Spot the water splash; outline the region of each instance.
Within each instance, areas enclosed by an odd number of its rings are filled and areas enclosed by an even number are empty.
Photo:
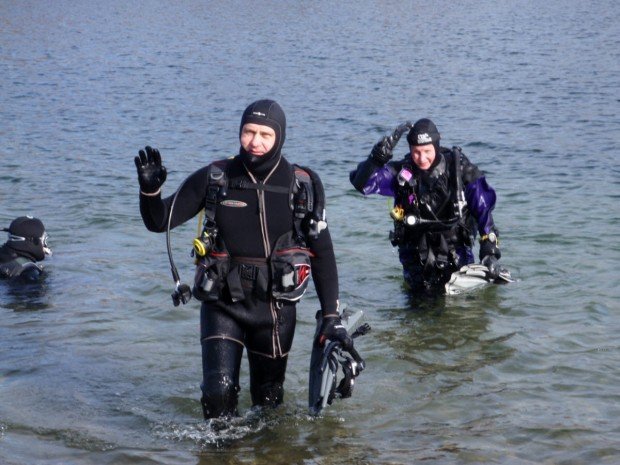
[[[251,409],[242,416],[236,417],[216,418],[198,422],[193,424],[171,422],[155,425],[153,431],[156,436],[168,440],[182,442],[186,441],[191,442],[202,448],[213,447],[222,448],[248,436],[259,432],[268,427],[273,426],[278,422],[277,417],[259,409]]]

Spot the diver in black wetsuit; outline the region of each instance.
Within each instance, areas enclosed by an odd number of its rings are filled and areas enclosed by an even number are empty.
[[[22,216],[12,221],[9,227],[1,230],[8,232],[8,240],[0,248],[0,278],[25,282],[37,282],[40,278],[44,268],[36,262],[44,260],[46,256],[52,253],[47,243],[47,234],[41,220],[28,216]]]
[[[300,222],[295,219],[291,190],[296,183],[296,169],[280,154],[285,138],[286,121],[283,109],[273,100],[259,100],[248,106],[242,116],[239,133],[241,147],[238,155],[231,159],[214,162],[189,176],[179,190],[171,218],[171,228],[184,223],[204,209],[208,218],[210,212],[216,224],[202,232],[213,240],[198,263],[194,294],[203,301],[201,308],[201,337],[203,366],[202,403],[205,419],[236,414],[242,351],[246,347],[250,368],[250,388],[253,405],[277,406],[282,402],[287,357],[292,344],[296,320],[296,303],[304,292],[311,271],[321,306],[323,322],[317,341],[340,340],[346,346],[351,342],[338,317],[338,276],[331,238],[322,216],[312,219],[313,228],[304,218],[304,235],[297,234]],[[157,149],[146,147],[135,160],[140,184],[140,211],[147,229],[157,232],[165,231],[173,197],[161,199],[161,187],[167,176]],[[281,285],[289,278],[290,287]],[[282,269],[294,270],[287,274]]]

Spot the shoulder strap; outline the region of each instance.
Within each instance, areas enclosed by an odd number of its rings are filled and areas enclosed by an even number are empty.
[[[317,238],[321,231],[327,227],[325,220],[325,197],[323,185],[319,177],[315,172],[308,168],[293,164],[294,176],[293,194],[291,198],[295,226],[296,232],[301,235],[306,235],[312,238]]]
[[[456,193],[457,213],[459,218],[462,219],[464,216],[464,211],[466,206],[466,202],[464,194],[462,178],[462,172],[461,159],[462,151],[460,147],[454,146],[452,149],[452,154],[454,158],[455,167],[456,185],[457,192]]]
[[[206,227],[208,225],[214,227],[218,199],[226,197],[228,186],[228,180],[227,171],[229,160],[220,160],[210,164],[207,173],[207,186],[205,200],[205,217],[204,221]]]
[[[297,165],[293,165],[293,174],[292,195],[290,201],[291,210],[296,218],[304,218],[306,214],[312,210],[314,202],[314,190],[309,172],[305,169]]]

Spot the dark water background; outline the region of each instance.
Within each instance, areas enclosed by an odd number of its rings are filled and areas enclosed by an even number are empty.
[[[614,1],[387,1],[329,2],[241,1],[221,2],[25,1],[7,0],[0,2],[0,223],[4,226],[17,215],[32,214],[45,220],[55,254],[47,265],[49,274],[43,287],[20,290],[0,284],[0,464],[407,464],[411,463],[594,464],[620,463],[620,276],[620,181],[620,5]],[[199,403],[200,359],[197,303],[173,309],[164,237],[146,232],[138,213],[138,190],[132,158],[145,143],[159,147],[170,172],[164,191],[170,194],[188,174],[212,160],[236,152],[240,113],[251,100],[269,97],[281,102],[289,121],[285,150],[290,160],[316,168],[327,187],[329,219],[339,264],[342,302],[364,310],[374,332],[357,344],[369,363],[351,399],[337,403],[319,420],[305,415],[310,342],[318,300],[312,291],[299,306],[298,330],[289,364],[284,407],[265,415],[250,412],[246,361],[243,366],[242,418],[224,429],[202,422]],[[390,224],[386,198],[360,198],[348,184],[348,171],[367,155],[373,143],[403,120],[427,116],[436,120],[446,145],[459,145],[486,173],[500,196],[495,216],[502,233],[503,260],[520,282],[438,301],[412,302],[402,288],[397,257],[386,238]],[[176,260],[185,279],[191,278],[190,244],[197,224],[190,222],[173,233]]]

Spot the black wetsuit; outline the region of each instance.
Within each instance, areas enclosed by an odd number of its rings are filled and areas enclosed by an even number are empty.
[[[0,278],[14,281],[29,282],[36,282],[39,280],[43,270],[42,267],[36,264],[35,260],[18,253],[6,244],[0,247]]]
[[[243,284],[246,299],[234,303],[223,293],[217,302],[203,302],[201,309],[201,338],[203,358],[203,407],[206,418],[236,413],[239,372],[243,348],[247,347],[250,370],[252,402],[256,405],[276,405],[282,402],[287,356],[292,344],[296,318],[295,303],[276,302],[270,295],[257,295],[250,275]],[[237,259],[245,262],[266,263],[278,238],[295,227],[288,194],[266,190],[233,188],[237,180],[244,180],[251,183],[262,181],[267,185],[289,188],[293,180],[292,166],[279,154],[273,160],[249,171],[242,154],[226,162],[229,185],[226,201],[218,203],[215,216],[219,233],[233,261]],[[307,237],[307,244],[314,255],[311,259],[312,275],[324,315],[337,313],[338,283],[336,264],[329,230],[325,229],[314,240]],[[172,228],[187,221],[204,209],[208,181],[207,166],[190,175],[182,186],[175,204],[171,220]],[[162,200],[159,194],[154,196],[140,195],[140,209],[145,225],[150,231],[161,232],[165,230],[172,196]]]

